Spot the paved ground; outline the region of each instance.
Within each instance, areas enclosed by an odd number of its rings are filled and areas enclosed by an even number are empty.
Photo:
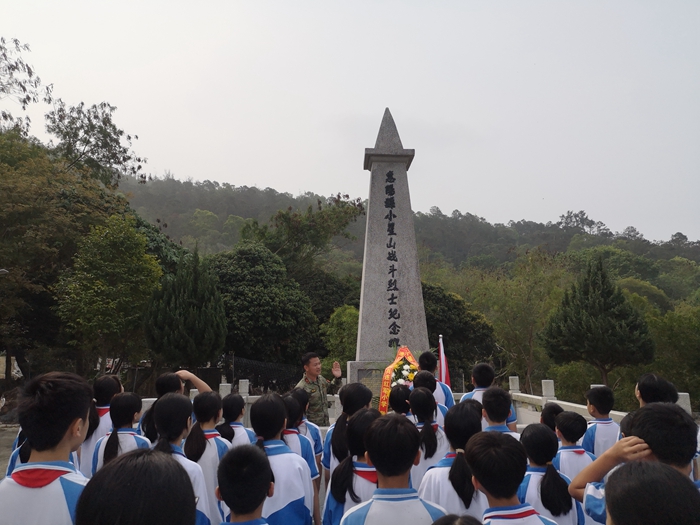
[[[13,442],[16,437],[18,430],[18,425],[8,425],[0,424],[0,479],[4,478]]]

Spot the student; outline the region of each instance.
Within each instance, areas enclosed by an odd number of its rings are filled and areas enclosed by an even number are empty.
[[[242,422],[245,412],[245,401],[242,396],[236,393],[231,393],[224,397],[222,401],[222,413],[224,422],[216,427],[222,437],[232,443],[233,448],[246,444],[254,444],[256,441],[255,433],[251,430],[245,428]]]
[[[106,464],[127,452],[141,448],[147,449],[151,447],[150,441],[146,438],[138,435],[132,427],[139,420],[142,406],[141,398],[133,393],[119,393],[113,397],[110,406],[110,416],[113,426],[111,432],[97,442],[93,456],[91,474],[93,475]]]
[[[257,447],[249,445],[243,445],[233,449],[225,455],[219,465],[218,472],[218,486],[216,490],[216,495],[231,511],[231,522],[235,522],[241,525],[265,525],[269,522],[262,518],[264,504],[267,498],[273,497],[275,489],[275,483],[270,462],[264,452]]]
[[[411,472],[411,487],[418,488],[426,471],[440,461],[449,451],[449,442],[443,430],[434,419],[436,408],[436,402],[430,391],[422,386],[412,390],[409,400],[412,412],[417,421],[416,426],[420,433],[421,445],[421,458],[419,464],[412,467]]]
[[[413,389],[420,387],[424,387],[428,389],[435,398],[434,394],[437,390],[437,381],[432,373],[425,371],[420,371],[414,376]],[[436,398],[436,409],[434,419],[441,428],[444,427],[444,418],[448,410],[447,406],[439,403]]]
[[[262,516],[272,525],[311,525],[314,506],[314,489],[308,464],[300,456],[296,454],[281,440],[282,432],[285,428],[287,415],[285,404],[281,397],[275,394],[268,394],[260,397],[252,406],[250,412],[251,423],[258,438],[257,446],[264,450],[268,457],[275,481],[275,493],[264,501]]]
[[[585,395],[587,402],[587,409],[589,413],[594,419],[589,424],[581,445],[584,449],[597,457],[599,456],[617,442],[620,437],[620,426],[610,418],[609,414],[614,405],[614,396],[613,391],[608,387],[602,386],[593,388],[587,391]]]
[[[194,399],[192,405],[197,421],[191,428],[184,445],[183,450],[187,458],[200,466],[204,477],[208,506],[207,514],[213,522],[221,517],[215,490],[217,486],[217,468],[222,457],[232,448],[232,444],[221,436],[215,427],[222,414],[222,401],[220,395],[215,391],[199,393]]]
[[[471,383],[475,386],[474,390],[463,395],[460,401],[464,401],[467,399],[473,399],[482,402],[484,392],[493,384],[495,377],[495,371],[491,366],[486,363],[480,363],[473,368],[471,376]],[[517,432],[517,415],[514,406],[511,405],[510,413],[507,418],[506,424],[512,432]],[[488,425],[485,418],[482,420],[482,430],[485,430]]]
[[[302,388],[295,388],[289,393],[295,398],[302,408],[302,419],[297,428],[301,434],[312,440],[314,452],[316,458],[317,470],[321,472],[321,457],[323,450],[323,439],[320,428],[314,423],[308,420],[306,416],[310,400],[308,392]]]
[[[518,490],[518,497],[520,502],[529,504],[541,515],[549,518],[559,525],[584,525],[585,519],[581,505],[570,496],[568,489],[570,479],[559,473],[553,465],[552,461],[558,450],[558,443],[556,435],[549,427],[543,424],[531,424],[524,429],[520,440],[525,449],[529,462],[525,476]]]
[[[543,407],[540,418],[540,423],[547,425],[551,430],[555,431],[555,419],[558,415],[564,411],[562,407],[556,403],[552,402],[547,402]]]
[[[525,450],[521,443],[500,432],[480,432],[470,439],[465,450],[466,458],[473,475],[474,487],[485,494],[489,505],[483,517],[483,525],[558,525],[553,520],[539,515],[531,505],[519,501],[517,491],[525,475],[527,466],[527,458]]]
[[[190,479],[183,467],[168,454],[148,449],[139,449],[121,456],[110,462],[95,474],[85,488],[78,501],[76,515],[76,525],[194,525],[196,520],[196,508],[195,497]]]
[[[552,461],[555,468],[570,479],[572,479],[578,475],[580,471],[597,458],[594,455],[586,451],[580,446],[576,444],[585,434],[587,427],[587,423],[584,417],[574,412],[569,411],[565,411],[557,415],[555,421],[556,435],[560,441],[560,447],[555,457]]]
[[[498,387],[489,387],[482,395],[483,412],[482,410],[483,418],[487,423],[487,427],[483,431],[494,432],[500,432],[519,440],[520,434],[511,430],[506,423],[512,409],[512,403],[510,394],[506,391]]]
[[[455,405],[454,396],[449,386],[437,380],[437,385],[435,390],[433,393],[437,403],[446,406],[448,409]],[[418,360],[420,370],[429,372],[434,378],[438,363],[437,356],[431,351],[426,351],[421,354]]]
[[[88,480],[69,461],[70,454],[79,448],[87,433],[89,422],[89,411],[93,397],[93,390],[84,379],[74,374],[61,372],[52,372],[35,377],[27,383],[20,396],[18,408],[18,419],[31,449],[28,462],[15,468],[11,476],[0,480],[0,521],[5,525],[49,523],[53,525],[73,525],[78,497]]]
[[[119,393],[123,392],[123,387],[119,378],[115,375],[105,375],[94,380],[93,387],[95,405],[91,415],[90,427],[85,441],[80,448],[80,471],[88,478],[92,476],[93,458],[96,445],[99,440],[108,434],[113,427],[113,423],[110,416],[110,404],[113,397]]]
[[[602,480],[612,469],[625,462],[641,460],[655,460],[669,465],[688,477],[691,471],[691,463],[697,447],[697,426],[692,417],[677,405],[668,403],[651,403],[636,411],[630,421],[630,436],[621,439],[592,463],[581,471],[572,481],[569,487],[570,494],[583,503],[584,512],[600,523],[605,523],[606,517],[605,509],[606,485]]]
[[[621,466],[610,474],[606,496],[608,522],[612,525],[652,525],[660,523],[667,523],[677,525],[700,525],[700,492],[689,479],[670,466],[658,462],[634,461]]]
[[[324,508],[323,525],[339,525],[342,517],[348,510],[359,504],[369,500],[377,487],[377,474],[375,468],[368,465],[365,461],[365,449],[364,437],[370,425],[381,416],[377,409],[363,408],[354,414],[348,421],[347,436],[349,451],[349,456],[344,459],[333,472]]]
[[[670,382],[654,374],[648,373],[642,375],[639,379],[635,387],[635,395],[641,407],[649,403],[658,402],[676,403],[678,400],[678,392],[675,386]]]
[[[411,391],[406,385],[397,385],[392,387],[389,396],[388,402],[390,407],[394,412],[394,413],[401,414],[408,417],[410,414],[410,408],[409,399]]]
[[[365,435],[366,459],[368,465],[376,467],[378,486],[371,499],[350,509],[342,518],[341,525],[384,525],[398,523],[409,523],[413,525],[428,525],[445,514],[444,510],[419,498],[416,490],[409,488],[409,479],[412,466],[417,465],[420,460],[420,436],[416,426],[403,416],[395,414],[390,414],[376,419],[370,426]]]
[[[180,445],[188,435],[192,426],[191,417],[192,404],[186,396],[176,393],[168,393],[161,397],[154,409],[153,418],[159,438],[154,449],[170,455],[185,469],[191,481],[195,496],[197,500],[196,521],[198,525],[204,525],[213,524],[220,520],[220,514],[209,516],[209,510],[207,490],[202,468],[195,462],[186,457]]]
[[[465,457],[464,450],[470,438],[481,431],[481,409],[476,410],[469,405],[478,401],[468,400],[450,408],[445,418],[445,425],[444,432],[450,444],[450,452],[435,465],[426,472],[418,490],[419,498],[437,504],[448,512],[459,515],[469,515],[480,520],[488,505],[485,495],[481,492],[475,490],[472,481],[472,474]]]

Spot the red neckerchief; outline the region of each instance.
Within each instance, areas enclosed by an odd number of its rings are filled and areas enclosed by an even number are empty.
[[[354,469],[354,473],[358,476],[372,483],[376,484],[378,483],[378,479],[376,470],[360,470]]]
[[[204,430],[204,435],[206,439],[212,439],[216,437],[220,436],[220,433],[218,431],[214,430]]]
[[[35,467],[23,466],[16,469],[11,475],[12,479],[21,486],[29,488],[40,488],[48,485],[60,477],[73,471],[64,467],[58,467],[48,468],[44,465],[38,465]]]
[[[109,405],[105,407],[96,407],[97,411],[98,414],[100,418],[109,413],[110,409]]]
[[[286,435],[295,434],[299,434],[299,431],[295,429],[285,429],[284,431],[283,429],[283,434]]]

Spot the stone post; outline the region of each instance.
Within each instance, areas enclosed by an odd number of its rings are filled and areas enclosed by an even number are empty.
[[[555,394],[554,381],[552,380],[542,380],[542,397],[547,401],[553,401],[557,399]]]
[[[231,393],[232,384],[228,383],[221,383],[219,386],[219,393],[222,398]]]
[[[509,391],[511,394],[516,393],[520,393],[519,382],[519,377],[517,376],[509,376]]]
[[[692,410],[690,398],[689,393],[679,392],[678,395],[679,397],[677,403],[680,406],[687,412],[692,415]]]

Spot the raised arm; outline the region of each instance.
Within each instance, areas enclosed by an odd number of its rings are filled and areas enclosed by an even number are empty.
[[[198,390],[199,393],[205,392],[209,392],[212,390],[204,381],[199,378],[194,374],[186,370],[181,370],[175,373],[184,381],[190,381],[194,387]]]

